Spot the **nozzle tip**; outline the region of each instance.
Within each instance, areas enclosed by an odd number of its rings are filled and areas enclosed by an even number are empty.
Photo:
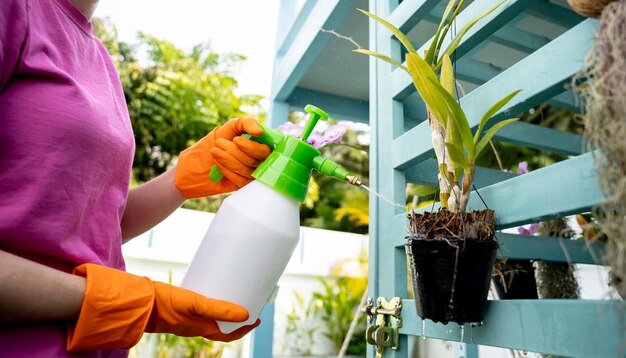
[[[352,175],[347,175],[345,179],[346,182],[355,186],[360,187],[362,184],[362,180]]]

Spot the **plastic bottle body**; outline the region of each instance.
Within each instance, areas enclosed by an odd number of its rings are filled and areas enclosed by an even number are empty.
[[[229,333],[242,326],[254,323],[266,302],[274,290],[299,240],[299,217],[298,202],[257,181],[253,181],[226,199],[219,209],[190,265],[181,286],[210,298],[220,299],[241,305],[249,311],[250,319],[244,323],[218,322],[220,329],[223,333]]]

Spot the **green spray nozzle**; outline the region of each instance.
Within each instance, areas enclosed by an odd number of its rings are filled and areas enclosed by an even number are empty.
[[[313,159],[313,168],[315,169],[320,173],[328,176],[333,177],[339,180],[344,181],[356,186],[362,186],[362,181],[358,178],[352,175],[346,170],[341,167],[333,161],[327,158],[320,156],[318,156]]]
[[[268,145],[272,149],[272,153],[268,157],[251,175],[261,182],[290,197],[301,202],[305,199],[312,168],[320,173],[357,186],[361,186],[361,180],[354,176],[350,175],[347,171],[331,160],[321,156],[318,150],[306,142],[318,121],[328,119],[328,114],[319,108],[312,105],[307,105],[304,110],[309,114],[309,118],[299,139],[261,124],[264,133],[258,137],[247,136],[252,140]],[[223,175],[217,166],[213,166],[210,175],[211,180],[218,181],[222,179]]]
[[[310,114],[309,119],[306,123],[304,128],[300,136],[301,140],[306,141],[316,125],[319,120],[328,121],[328,114],[324,111],[319,108],[309,104],[309,105],[305,106],[305,111]]]

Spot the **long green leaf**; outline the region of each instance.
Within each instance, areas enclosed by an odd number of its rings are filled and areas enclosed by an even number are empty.
[[[449,159],[456,164],[460,166],[465,170],[470,171],[470,163],[464,152],[462,148],[447,141],[445,144],[448,151]]]
[[[522,90],[517,90],[512,92],[494,104],[484,115],[481,120],[478,128],[474,136],[474,143],[477,143],[480,138],[480,136],[484,127],[490,118]]]
[[[448,121],[447,125],[445,129],[446,133],[446,142],[450,142],[454,144],[462,147],[463,143],[459,127],[456,123],[456,122],[451,120],[450,118],[451,114],[448,114]]]
[[[463,37],[477,22],[483,18],[488,15],[500,6],[507,0],[503,0],[496,4],[495,4],[473,19],[464,26],[448,46],[444,52],[444,54],[448,54],[450,56],[456,49],[460,43]],[[435,65],[436,71],[441,65],[441,59],[438,59],[436,67]]]
[[[448,110],[444,100],[433,87],[432,83],[438,84],[436,75],[424,59],[415,53],[407,53],[407,65],[415,86],[420,96],[433,114],[438,122],[445,128],[447,123]]]
[[[357,49],[352,51],[367,55],[373,56],[377,58],[381,59],[393,65],[402,69],[408,73],[410,74],[408,68],[388,56],[375,52],[369,50],[361,49]]]
[[[455,4],[457,0],[450,0],[447,5],[437,30],[434,36],[431,41],[429,48],[425,56],[425,60],[428,64],[432,65],[434,56],[437,51],[437,44],[439,43],[439,39],[442,29],[445,24],[447,19]]]
[[[356,9],[378,22],[384,26],[393,33],[396,38],[402,43],[409,53],[410,52],[415,53],[416,51],[409,39],[397,28],[395,26],[379,17],[367,11],[360,9]]]
[[[449,30],[453,24],[465,0],[460,0],[458,4],[455,6],[454,11],[443,32],[440,38],[436,47],[435,58],[435,59],[439,58],[439,53],[444,40]]]
[[[452,95],[454,95],[455,85],[455,81],[453,68],[452,63],[449,57],[444,54],[440,75],[440,82],[446,91]]]
[[[476,153],[475,151],[476,158],[482,150],[486,147],[488,143],[495,134],[501,129],[507,125],[519,120],[519,118],[512,118],[510,119],[504,120],[496,124],[488,130],[484,137],[479,141],[476,147]]]
[[[454,97],[443,88],[440,84],[429,79],[433,88],[445,102],[450,113],[449,124],[447,124],[457,126],[463,143],[467,151],[470,161],[474,159],[475,148],[470,126],[464,112]]]
[[[449,116],[448,123],[446,130],[446,142],[445,144],[458,146],[461,152],[463,152],[462,147],[463,149],[463,144],[459,128],[454,122],[450,123],[452,121]],[[458,178],[462,169],[462,167],[458,164],[451,160],[451,165],[449,165],[448,170],[453,172],[456,178]]]

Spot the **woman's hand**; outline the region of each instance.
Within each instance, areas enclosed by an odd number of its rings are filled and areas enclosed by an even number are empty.
[[[242,187],[254,179],[251,175],[261,161],[265,160],[271,151],[269,147],[263,144],[257,143],[240,135],[246,133],[256,137],[264,133],[255,119],[251,118],[235,118],[220,127],[216,128],[206,136],[180,154],[177,165],[175,181],[176,186],[185,198],[195,198],[230,192]],[[224,175],[223,179],[217,182],[211,181],[209,176],[213,164],[217,166]]]
[[[212,195],[234,191],[253,180],[251,173],[272,152],[268,146],[255,142],[239,135],[246,133],[257,137],[264,132],[254,118],[239,118],[231,120],[224,125],[216,128],[202,139],[181,153],[177,165],[158,177],[130,190],[121,225],[124,242],[148,230],[166,218],[183,203],[185,199]],[[213,182],[210,178],[210,171],[215,163],[225,176],[219,182]]]
[[[68,328],[67,351],[120,348],[130,348],[138,342],[144,332],[157,333],[168,333],[190,337],[201,336],[209,339],[227,342],[240,338],[260,324],[259,319],[255,324],[243,327],[229,334],[224,334],[219,331],[216,321],[242,322],[248,319],[248,312],[242,307],[225,301],[210,299],[185,289],[162,283],[114,269],[94,264],[84,264],[74,270],[75,274],[86,278],[87,283],[84,301],[77,322]]]

